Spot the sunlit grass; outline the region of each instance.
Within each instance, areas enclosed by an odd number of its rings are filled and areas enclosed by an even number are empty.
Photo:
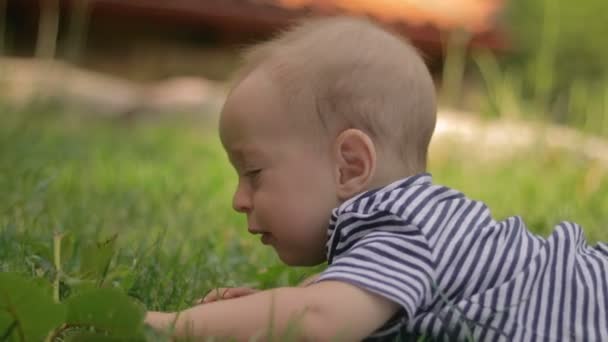
[[[78,241],[103,239],[118,232],[121,249],[115,263],[132,266],[138,277],[131,292],[153,307],[173,308],[179,304],[184,305],[214,286],[244,284],[263,287],[297,281],[301,277],[297,272],[285,273],[269,250],[259,246],[256,239],[247,237],[243,218],[231,212],[230,198],[235,179],[217,140],[214,130],[207,125],[174,124],[134,126],[123,123],[82,124],[55,117],[51,119],[44,117],[53,113],[45,113],[18,123],[3,119],[5,125],[1,125],[0,170],[3,175],[0,179],[0,220],[2,236],[0,240],[0,269],[31,273],[35,267],[29,264],[27,256],[36,253],[37,243],[50,244],[54,230],[68,232],[76,237],[76,250],[82,245]]]
[[[51,252],[54,232],[64,232],[72,239],[74,252],[86,248],[88,242],[102,240],[118,234],[119,251],[111,264],[111,269],[124,269],[130,295],[140,300],[149,309],[173,310],[190,306],[192,301],[216,286],[244,285],[263,288],[296,283],[317,269],[289,269],[279,263],[272,251],[246,233],[244,218],[231,211],[230,201],[236,178],[221,149],[213,122],[168,122],[149,124],[126,122],[83,121],[78,117],[68,117],[51,108],[43,107],[16,113],[1,107],[0,128],[0,272],[15,271],[30,277],[52,278]],[[590,0],[584,5],[565,0],[516,1],[512,3],[511,26],[514,30],[515,56],[501,57],[478,51],[468,56],[458,47],[458,35],[451,41],[444,71],[444,101],[450,104],[460,101],[466,78],[476,74],[482,90],[473,109],[483,116],[495,118],[536,119],[568,124],[593,134],[608,136],[608,70],[604,61],[608,56],[605,40],[605,0]],[[476,159],[465,147],[451,146],[432,157],[430,168],[436,182],[462,190],[471,197],[485,201],[498,219],[521,214],[531,230],[546,237],[559,220],[571,220],[582,224],[589,241],[608,240],[608,170],[573,153],[568,154],[536,146],[512,159],[496,163]],[[73,257],[65,266],[66,272],[77,269],[81,261],[75,252]],[[0,53],[5,44],[0,36]]]

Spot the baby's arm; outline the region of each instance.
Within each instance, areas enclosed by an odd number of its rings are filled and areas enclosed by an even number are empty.
[[[208,294],[203,297],[196,300],[194,304],[203,304],[212,302],[220,300],[231,299],[245,296],[253,294],[259,292],[259,290],[253,288],[247,287],[226,287],[224,288],[218,288],[211,290]],[[315,274],[306,278],[302,282],[298,284],[298,287],[303,287],[308,286],[314,282],[319,278],[320,274]]]
[[[168,329],[175,320],[175,336],[181,337],[203,337],[207,336],[222,337],[233,337],[240,341],[248,340],[253,337],[281,336],[295,322],[302,340],[324,341],[336,338],[347,341],[360,340],[372,333],[393,316],[398,311],[398,305],[384,298],[361,289],[349,284],[336,281],[324,281],[307,287],[279,288],[225,301],[220,301],[193,307],[181,312],[176,320],[176,313],[148,312],[145,322],[158,329]]]
[[[194,304],[204,304],[214,302],[220,300],[232,299],[249,295],[259,292],[259,290],[253,288],[247,287],[228,287],[226,288],[217,288],[212,290],[203,297],[196,300]]]

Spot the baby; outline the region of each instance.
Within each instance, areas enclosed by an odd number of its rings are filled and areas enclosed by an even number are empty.
[[[159,330],[174,326],[176,336],[254,338],[271,339],[298,327],[297,338],[311,341],[342,340],[346,341],[411,339],[417,336],[455,340],[501,340],[510,341],[557,340],[608,341],[608,245],[587,246],[579,225],[561,222],[547,240],[530,233],[519,216],[496,222],[485,205],[449,188],[434,184],[426,169],[427,151],[437,116],[433,82],[421,58],[407,42],[367,21],[340,17],[310,20],[251,50],[220,115],[220,138],[231,162],[238,173],[238,185],[232,202],[235,210],[246,215],[250,233],[261,235],[261,242],[273,247],[284,264],[307,267],[327,261],[327,269],[304,286],[279,288],[259,292],[236,288],[226,301],[210,295],[205,303],[177,313],[148,312],[146,322]]]

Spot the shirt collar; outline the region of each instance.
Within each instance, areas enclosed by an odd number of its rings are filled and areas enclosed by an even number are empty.
[[[432,183],[432,174],[426,172],[400,179],[385,186],[367,191],[354,196],[344,202],[334,209],[332,211],[327,234],[328,238],[326,245],[326,252],[329,263],[333,257],[332,252],[332,245],[333,241],[339,239],[340,232],[336,230],[336,225],[339,215],[344,212],[352,210],[355,203],[371,196],[381,196],[385,193],[399,189],[405,189],[414,186]]]
[[[360,201],[365,198],[370,197],[375,195],[378,196],[396,189],[404,189],[413,186],[432,183],[432,177],[430,173],[424,172],[426,173],[422,173],[397,180],[383,187],[378,188],[367,191],[354,196],[344,202],[333,210],[339,213],[348,210],[355,202]]]

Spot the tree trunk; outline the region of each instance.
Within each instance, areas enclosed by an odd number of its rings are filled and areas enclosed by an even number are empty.
[[[48,59],[53,59],[56,53],[56,49],[59,27],[59,19],[60,11],[59,0],[40,0],[40,17],[38,25],[38,32],[35,55],[37,58]]]

